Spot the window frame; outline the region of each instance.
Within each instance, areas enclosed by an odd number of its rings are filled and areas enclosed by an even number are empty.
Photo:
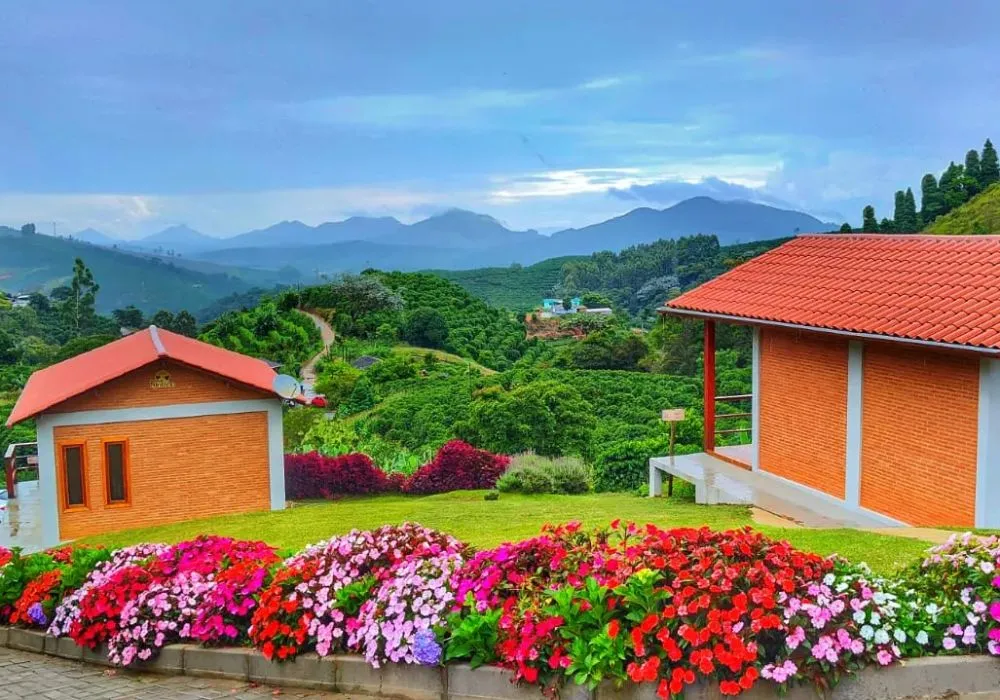
[[[131,493],[130,452],[129,440],[125,437],[110,437],[101,439],[101,454],[103,469],[103,474],[105,506],[112,508],[131,506]],[[111,444],[122,444],[122,475],[124,483],[125,499],[112,501],[111,496],[110,469],[107,448]]]
[[[58,475],[57,480],[60,493],[59,497],[63,512],[83,511],[90,509],[90,500],[88,484],[88,462],[87,441],[83,439],[68,439],[60,441],[57,446],[58,453]],[[66,449],[74,447],[79,448],[81,457],[80,463],[81,473],[81,487],[83,498],[83,504],[69,504],[69,497],[67,471]]]

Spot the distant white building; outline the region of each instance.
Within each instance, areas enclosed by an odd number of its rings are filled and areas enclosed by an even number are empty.
[[[21,295],[16,295],[11,298],[12,306],[15,308],[21,308],[29,306],[30,302],[30,295],[24,294],[19,294]]]
[[[603,315],[612,315],[613,311],[610,307],[595,307],[593,308],[581,307],[577,310],[583,313]]]

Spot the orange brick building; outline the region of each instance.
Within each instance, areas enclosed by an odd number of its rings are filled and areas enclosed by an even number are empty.
[[[40,371],[31,376],[9,417],[8,426],[33,417],[37,420],[42,535],[44,547],[71,539],[116,530],[249,511],[285,508],[282,442],[282,403],[272,389],[275,373],[267,363],[152,327]]]
[[[745,467],[893,524],[1000,528],[1000,237],[822,234],[798,237],[673,300],[661,311],[705,321],[705,451],[734,462],[716,450],[714,358],[716,322],[745,324],[753,328],[752,448]]]

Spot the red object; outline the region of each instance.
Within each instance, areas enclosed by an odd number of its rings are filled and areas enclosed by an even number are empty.
[[[366,454],[354,453],[333,457],[321,455],[317,452],[285,455],[284,464],[286,491],[289,498],[294,500],[323,498],[328,499],[347,494],[371,494],[394,490],[386,474],[379,469]]]
[[[403,492],[417,494],[433,494],[458,490],[491,489],[495,487],[497,480],[510,464],[509,456],[493,454],[487,451],[478,449],[460,440],[452,440],[441,447],[432,461],[420,467],[409,479],[405,485]]]
[[[37,415],[62,402],[161,359],[168,359],[273,394],[272,384],[276,374],[266,362],[151,326],[144,330],[36,372],[30,377],[8,418],[7,427]]]
[[[327,406],[327,402],[324,396],[315,396],[311,401],[311,405],[315,407],[323,408]]]
[[[820,329],[951,344],[960,347],[1000,350],[1000,236],[944,236],[856,234],[811,234],[798,237],[666,303],[666,310],[696,312],[730,318],[775,322]]]
[[[704,422],[703,447],[706,452],[714,451],[715,447],[715,389],[716,383],[715,360],[715,322],[707,319],[704,324],[703,394],[704,408]]]

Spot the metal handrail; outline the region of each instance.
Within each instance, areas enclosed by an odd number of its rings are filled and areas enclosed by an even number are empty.
[[[12,443],[7,446],[4,455],[4,467],[7,493],[9,498],[16,498],[16,472],[37,468],[38,464],[37,455],[37,441],[28,443]],[[17,454],[19,448],[28,448],[32,451],[28,454]],[[23,460],[22,464],[18,466],[18,460]]]
[[[733,403],[743,401],[753,400],[753,394],[740,394],[736,395],[716,396],[715,403],[726,402]],[[737,413],[716,414],[715,419],[719,421],[727,419],[732,419],[753,418],[752,412],[735,412]],[[742,427],[721,429],[715,428],[715,435],[723,435],[750,432],[752,432],[752,425],[747,427]]]

